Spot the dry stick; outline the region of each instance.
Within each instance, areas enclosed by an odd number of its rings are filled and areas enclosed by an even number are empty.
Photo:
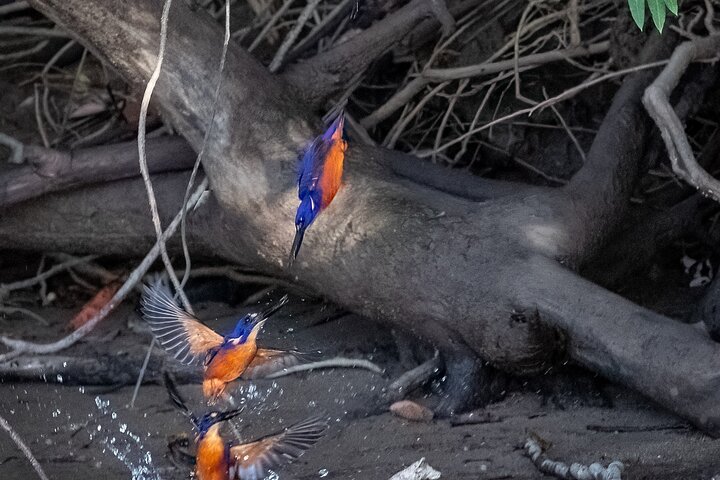
[[[260,44],[267,34],[273,27],[276,23],[286,12],[295,0],[286,0],[266,24],[248,48],[248,51],[251,52]]]
[[[360,121],[365,128],[370,128],[386,118],[400,107],[406,104],[414,96],[418,93],[429,83],[433,81],[449,81],[472,77],[490,75],[512,69],[516,64],[520,67],[537,67],[547,63],[563,60],[567,58],[581,57],[606,52],[610,46],[608,41],[591,45],[587,47],[579,47],[563,50],[550,51],[518,58],[517,62],[513,59],[489,63],[485,63],[463,67],[440,69],[429,69],[413,80],[373,113]]]
[[[527,454],[541,473],[565,480],[621,480],[621,476],[624,469],[624,464],[619,461],[614,461],[606,468],[598,463],[594,463],[589,466],[574,463],[569,466],[564,463],[547,459],[542,456],[543,451],[539,443],[535,440],[528,438],[524,446]]]
[[[383,374],[384,370],[377,365],[367,360],[361,359],[355,359],[339,357],[335,358],[288,367],[282,370],[263,377],[269,379],[277,378],[304,371],[310,371],[319,369],[334,368],[359,368],[369,370],[375,373]]]
[[[285,55],[292,46],[309,18],[320,2],[322,0],[309,0],[307,5],[300,15],[294,27],[288,34],[275,55],[269,67],[268,66],[270,72],[274,73],[278,71],[282,65]]]
[[[449,118],[458,99],[462,93],[469,83],[470,79],[465,79],[459,82],[458,88],[455,94],[451,98],[445,113],[443,116],[441,123],[436,133],[434,144],[435,148],[439,147],[446,126]]]
[[[17,433],[10,425],[4,417],[0,416],[0,425],[9,435],[28,460],[38,475],[43,480],[49,480],[41,466],[30,450]]]
[[[191,260],[187,243],[186,234],[186,219],[187,211],[186,207],[188,199],[203,157],[205,149],[214,126],[218,98],[223,81],[223,74],[230,37],[230,1],[226,0],[226,5],[225,24],[225,33],[218,72],[218,77],[211,110],[211,115],[209,123],[206,129],[202,144],[194,165],[184,196],[181,223],[181,239],[185,264],[185,271],[180,286],[182,291],[189,277],[191,268]]]
[[[569,137],[574,144],[584,164],[586,161],[586,155],[582,147],[577,138],[567,124],[564,118],[553,104],[550,107],[553,112],[556,116]],[[543,88],[543,95],[547,101],[547,93],[544,86]]]
[[[71,36],[68,33],[59,29],[34,27],[12,26],[0,26],[0,35],[12,36],[13,35],[26,35],[33,36],[54,37],[67,38]]]
[[[168,18],[172,0],[165,0],[161,16],[161,23],[160,42],[156,66],[148,82],[142,99],[138,125],[138,149],[140,169],[147,193],[153,222],[158,242],[162,236],[162,228],[155,196],[147,165],[145,146],[147,112],[152,94],[159,77],[164,58],[167,35]],[[164,242],[159,242],[161,255],[164,264],[167,272],[183,305],[188,312],[193,313],[193,310],[176,276]]]
[[[358,0],[343,0],[335,6],[332,11],[323,18],[321,22],[312,29],[310,33],[293,48],[289,54],[290,59],[296,58],[312,45],[314,45],[324,34],[325,29],[330,25],[340,16],[345,14]]]
[[[694,155],[684,130],[682,123],[670,104],[669,97],[675,87],[691,62],[716,56],[720,47],[720,34],[681,44],[676,48],[667,65],[651,85],[647,87],[643,96],[643,104],[659,129],[666,146],[673,170],[679,176],[706,196],[720,203],[720,182],[699,165]]]
[[[13,52],[5,54],[0,54],[0,62],[9,62],[28,56],[32,55],[39,52],[45,48],[49,44],[49,40],[43,40],[32,47],[27,49]]]
[[[55,132],[61,132],[61,130],[50,114],[48,106],[49,86],[47,75],[50,70],[65,53],[76,44],[76,41],[71,39],[53,55],[43,68],[40,74],[43,85],[43,108],[46,119]]]
[[[153,336],[148,347],[147,352],[137,379],[134,388],[130,403],[130,409],[134,408],[135,401],[137,397],[143,378],[150,360],[155,341],[155,337]]]
[[[173,235],[180,223],[182,212],[178,212],[173,220],[159,239],[141,262],[129,276],[121,287],[102,309],[84,325],[65,337],[55,342],[47,344],[41,344],[8,338],[0,335],[0,342],[14,350],[0,356],[0,362],[5,362],[24,353],[31,353],[40,354],[53,353],[69,347],[84,337],[124,299],[142,279],[148,270],[160,254],[160,245]],[[201,198],[208,186],[208,180],[204,179],[192,195],[188,205],[195,205]]]
[[[91,261],[98,257],[94,255],[72,259],[57,265],[55,265],[46,271],[31,278],[7,284],[0,284],[0,298],[2,298],[12,291],[27,288],[36,285],[60,272],[79,264]]]
[[[658,67],[667,64],[669,60],[663,60],[625,69],[595,78],[569,89],[534,106],[522,109],[494,120],[486,124],[471,130],[441,146],[438,151],[442,151],[462,141],[466,138],[499,124],[522,115],[531,115],[537,111],[559,102],[572,98],[586,89],[610,79],[639,71]],[[433,154],[432,150],[423,152],[418,152],[417,156],[423,158]]]
[[[8,160],[9,163],[18,164],[22,164],[24,160],[24,144],[16,139],[6,134],[0,132],[0,144],[4,145],[11,150],[11,154]]]
[[[16,2],[1,6],[0,7],[0,16],[9,14],[28,9],[30,8],[29,4],[25,1],[16,1]]]
[[[0,306],[0,313],[11,314],[16,313],[20,313],[34,319],[38,322],[45,326],[49,326],[49,322],[41,316],[27,309],[19,307]]]
[[[389,385],[387,391],[387,398],[389,402],[393,402],[404,399],[407,394],[425,384],[438,373],[442,364],[437,350],[432,358],[418,366],[404,373]]]
[[[44,127],[40,110],[40,105],[38,91],[38,87],[36,84],[34,87],[34,105],[36,121],[39,132],[45,148],[50,148],[50,143],[48,139],[47,134]]]

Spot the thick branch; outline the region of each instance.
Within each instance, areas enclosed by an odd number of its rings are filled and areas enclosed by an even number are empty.
[[[128,142],[120,144],[98,147],[72,152],[62,152],[41,147],[25,147],[27,165],[9,170],[0,176],[0,209],[47,193],[58,191],[92,183],[100,183],[125,178],[136,177],[139,173],[136,142]],[[151,173],[157,173],[189,169],[193,164],[195,155],[192,149],[182,137],[162,137],[148,141],[147,150],[149,161],[148,167]]]

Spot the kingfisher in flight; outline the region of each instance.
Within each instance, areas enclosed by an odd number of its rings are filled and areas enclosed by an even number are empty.
[[[177,360],[186,365],[204,365],[203,394],[212,406],[225,391],[227,384],[239,378],[250,379],[263,377],[283,369],[300,364],[310,359],[311,354],[288,350],[280,350],[257,348],[256,337],[266,320],[288,302],[287,294],[280,301],[263,311],[245,315],[238,320],[233,330],[225,335],[221,335],[199,321],[196,317],[182,309],[175,301],[167,285],[160,277],[144,287],[141,305],[143,315],[160,345]]]
[[[300,456],[324,435],[328,425],[320,417],[312,417],[289,427],[283,431],[247,443],[225,442],[220,434],[220,424],[239,415],[245,407],[223,412],[212,411],[198,419],[186,405],[172,381],[166,373],[165,384],[171,399],[181,412],[190,419],[197,431],[195,465],[196,477],[200,480],[263,480],[270,469],[274,469],[285,461],[292,461]]]
[[[292,265],[298,254],[307,228],[311,225],[321,211],[328,207],[341,187],[345,152],[347,148],[347,142],[343,139],[344,119],[344,115],[342,111],[323,134],[315,138],[303,153],[298,178],[298,194],[300,201],[295,220],[296,231],[288,264]]]

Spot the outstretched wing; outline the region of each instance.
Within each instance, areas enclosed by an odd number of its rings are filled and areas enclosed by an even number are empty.
[[[315,353],[308,353],[290,350],[290,351],[259,348],[254,358],[241,377],[247,380],[260,378],[264,378],[272,374],[297,365],[317,360],[320,356]]]
[[[323,436],[328,424],[320,418],[313,417],[290,427],[281,433],[265,437],[254,442],[230,446],[230,461],[229,478],[243,480],[262,480],[269,470],[276,467],[285,461],[290,461],[300,456]]]
[[[193,316],[181,309],[173,299],[167,285],[159,279],[149,285],[145,285],[141,302],[143,315],[161,346],[183,364],[190,365],[197,364],[205,360],[206,354],[223,344],[223,337],[201,323]]]

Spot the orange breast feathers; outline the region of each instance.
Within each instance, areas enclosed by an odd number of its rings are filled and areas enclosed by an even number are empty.
[[[206,397],[217,397],[224,391],[225,384],[234,380],[241,376],[255,357],[257,350],[257,346],[254,339],[246,341],[247,342],[237,345],[228,345],[221,347],[207,367],[204,375],[203,390]]]
[[[331,202],[341,186],[341,180],[343,171],[344,157],[347,146],[347,144],[342,137],[342,129],[338,127],[332,136],[333,142],[327,153],[326,161],[325,161],[321,176],[318,180],[318,186],[322,194],[322,208],[326,208]]]
[[[227,461],[226,446],[219,434],[219,425],[212,426],[201,440],[199,441],[196,456],[196,475],[199,480],[228,480],[228,466]]]

